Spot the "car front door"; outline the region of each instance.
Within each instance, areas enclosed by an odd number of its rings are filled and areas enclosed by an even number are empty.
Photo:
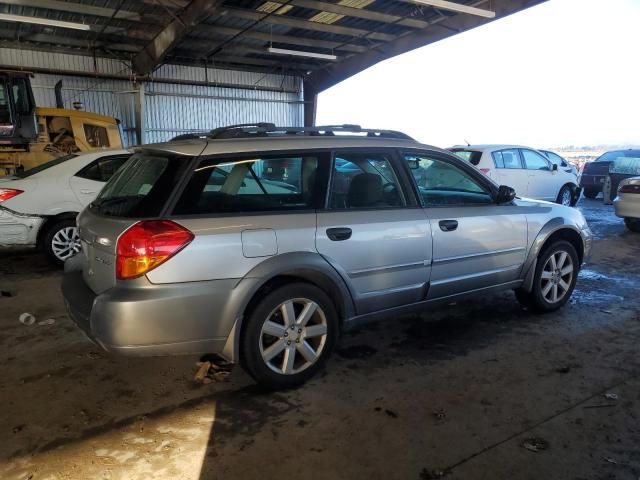
[[[432,249],[430,225],[411,188],[407,188],[410,181],[404,169],[398,171],[394,153],[389,151],[364,153],[360,150],[356,152],[343,151],[335,153],[332,170],[330,190],[326,209],[318,212],[317,219],[316,249],[343,276],[351,291],[359,315],[383,309],[424,300],[430,272]]]
[[[79,202],[84,206],[92,202],[105,184],[111,177],[126,161],[131,156],[128,154],[120,154],[101,157],[84,167],[70,178],[70,186]]]
[[[523,159],[526,170],[528,174],[528,181],[527,196],[532,198],[550,201],[555,201],[562,185],[557,184],[559,177],[556,171],[552,170],[551,162],[539,153],[529,149],[521,149]]]
[[[452,159],[432,153],[406,153],[404,157],[416,181],[426,214],[430,221],[433,240],[433,256],[428,299],[435,299],[517,281],[525,259],[527,236],[527,220],[516,205],[497,205],[494,200],[495,193],[487,180],[475,170]]]

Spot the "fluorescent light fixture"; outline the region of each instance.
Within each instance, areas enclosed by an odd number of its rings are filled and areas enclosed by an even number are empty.
[[[295,50],[285,49],[280,48],[268,47],[268,52],[270,53],[286,55],[305,57],[315,58],[327,60],[337,60],[337,56],[330,54],[324,54],[312,52]]]
[[[446,0],[410,0],[412,3],[431,6],[445,10],[453,11],[461,13],[465,13],[486,18],[495,18],[496,15],[494,11],[469,6]]]
[[[0,13],[0,21],[17,22],[42,25],[62,28],[82,30],[87,31],[91,29],[91,26],[85,24],[61,21],[57,20],[42,18],[26,16],[10,14]]]

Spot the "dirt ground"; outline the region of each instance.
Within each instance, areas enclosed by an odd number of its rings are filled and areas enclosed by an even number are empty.
[[[584,200],[580,205],[597,237],[592,256],[582,272],[571,303],[559,312],[536,317],[520,307],[510,292],[379,323],[346,334],[325,373],[296,391],[262,394],[239,367],[224,381],[204,384],[194,382],[196,357],[129,359],[110,356],[86,340],[67,318],[59,291],[61,273],[50,267],[41,255],[29,252],[0,255],[0,479],[242,479],[288,477],[298,479],[623,479],[638,480],[640,471],[640,234],[631,234],[602,202]],[[34,325],[23,325],[17,318],[26,311],[37,317]]]

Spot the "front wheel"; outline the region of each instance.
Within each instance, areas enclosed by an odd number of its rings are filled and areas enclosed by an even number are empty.
[[[640,219],[634,218],[625,218],[624,221],[626,226],[629,230],[633,232],[640,233]]]
[[[579,260],[575,248],[568,241],[557,241],[544,250],[539,257],[534,276],[532,292],[527,292],[521,289],[516,290],[516,296],[520,303],[534,311],[541,313],[554,311],[562,307],[569,299],[575,287],[579,270]]]
[[[338,336],[338,317],[333,304],[329,297],[320,289],[304,282],[285,285],[276,289],[264,297],[251,312],[243,329],[241,348],[241,359],[244,367],[257,383],[269,389],[281,389],[290,388],[304,383],[316,374],[323,366],[332,351]]]
[[[80,250],[80,241],[76,225],[75,219],[63,219],[55,223],[48,228],[43,238],[43,244],[44,250],[48,258],[56,265],[62,266],[67,259],[77,254]]]
[[[570,186],[566,185],[561,188],[557,198],[556,203],[566,206],[571,206],[573,202],[574,195],[573,190]]]

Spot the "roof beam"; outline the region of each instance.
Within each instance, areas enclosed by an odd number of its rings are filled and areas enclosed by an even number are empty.
[[[120,20],[126,20],[134,22],[148,22],[152,21],[157,23],[161,20],[157,16],[122,10],[118,10],[73,2],[67,2],[56,0],[1,0],[3,4],[46,9],[58,11],[63,11],[78,14],[88,15],[107,18],[114,18]]]
[[[273,15],[267,16],[263,13],[242,9],[225,7],[220,13],[220,16],[227,15],[234,17],[257,21],[261,21],[268,24],[280,25],[326,33],[332,33],[352,37],[365,37],[372,40],[387,42],[393,41],[396,37],[393,35],[353,28],[315,22],[288,16],[280,15]]]
[[[410,3],[429,6],[439,9],[479,16],[485,18],[494,18],[496,14],[492,11],[458,3],[446,0],[406,0]]]
[[[240,42],[244,39],[250,39],[261,40],[268,43],[272,42],[286,44],[296,46],[315,47],[331,49],[337,49],[345,51],[361,53],[369,50],[369,47],[332,41],[320,40],[294,36],[274,34],[253,30],[243,31],[239,29],[225,27],[217,25],[202,24],[197,27],[198,32],[232,37],[242,32],[242,35],[233,41]],[[202,39],[186,38],[184,42],[206,42]],[[209,49],[212,47],[209,42]]]
[[[291,0],[288,4],[304,8],[313,9],[325,12],[333,13],[350,17],[358,18],[385,23],[393,23],[412,28],[424,28],[429,26],[428,22],[421,20],[406,18],[399,16],[382,13],[366,9],[367,8],[360,9],[317,0]]]
[[[155,67],[159,65],[167,54],[193,29],[193,27],[211,15],[221,7],[223,0],[193,0],[185,9],[181,15],[170,22],[133,60],[134,71],[142,75],[151,73]]]
[[[321,92],[342,81],[384,60],[438,41],[453,35],[493,21],[487,18],[467,15],[456,15],[449,17],[441,17],[431,22],[432,27],[412,32],[398,37],[395,41],[384,44],[379,44],[376,49],[372,49],[364,53],[353,55],[341,61],[316,71],[311,74],[307,79],[317,92]],[[496,18],[501,18],[543,2],[547,0],[492,0],[492,4],[496,12]],[[471,6],[477,6],[487,2],[487,0],[481,0],[476,2]],[[434,28],[437,24],[445,28]]]

